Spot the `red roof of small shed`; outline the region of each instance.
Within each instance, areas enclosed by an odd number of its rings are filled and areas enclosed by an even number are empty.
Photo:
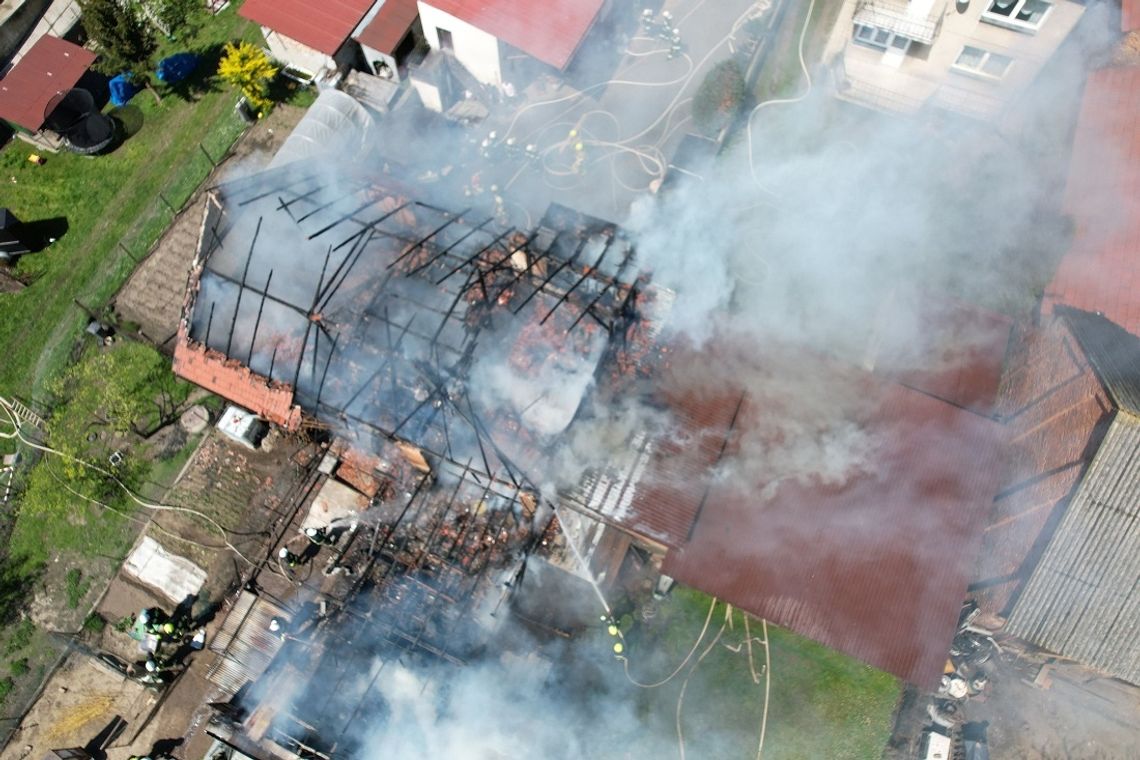
[[[375,0],[323,0],[319,3],[308,0],[247,0],[239,10],[239,14],[282,35],[330,56],[334,55],[349,37],[374,4]]]
[[[74,87],[95,60],[95,54],[79,46],[56,37],[46,35],[41,37],[0,82],[0,118],[34,132],[42,127],[48,115],[45,110],[53,97]]]
[[[356,37],[357,41],[366,46],[382,53],[391,54],[395,52],[396,48],[407,34],[418,15],[418,6],[416,0],[384,0],[376,14]]]
[[[593,24],[604,4],[604,0],[546,0],[542,3],[531,0],[428,0],[425,4],[454,16],[543,62],[560,69],[565,69]]]

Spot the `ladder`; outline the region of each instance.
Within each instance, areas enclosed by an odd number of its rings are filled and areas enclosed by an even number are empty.
[[[31,425],[42,432],[45,427],[45,420],[17,399],[10,399],[0,398],[0,402],[9,409],[17,418],[22,423],[26,423]]]

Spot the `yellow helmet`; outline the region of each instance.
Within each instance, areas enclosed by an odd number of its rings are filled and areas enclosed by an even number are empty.
[[[173,624],[168,622],[163,625],[162,628],[163,631],[168,634],[172,634],[175,629]]]
[[[620,655],[624,650],[624,645],[620,642],[615,642],[613,646],[613,650],[616,655]]]

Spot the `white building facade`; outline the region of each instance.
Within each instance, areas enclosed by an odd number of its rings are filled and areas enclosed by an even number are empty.
[[[426,41],[432,49],[450,52],[477,80],[489,86],[498,87],[502,85],[503,79],[499,40],[494,36],[450,14],[421,1],[418,3],[420,20]]]
[[[1005,106],[1033,80],[1079,20],[1085,6],[1070,0],[846,0],[825,49],[824,60],[830,63],[840,97],[869,107],[896,112],[913,112],[926,108],[946,110],[985,120],[997,117]]]

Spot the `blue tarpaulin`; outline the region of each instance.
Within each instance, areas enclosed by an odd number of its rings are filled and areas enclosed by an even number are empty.
[[[193,72],[198,63],[198,58],[195,54],[186,52],[173,55],[163,59],[159,63],[157,69],[157,76],[160,81],[169,84],[173,84],[183,80]]]
[[[129,71],[113,77],[108,83],[111,103],[117,107],[125,105],[139,90],[140,88],[132,82],[132,75]]]

